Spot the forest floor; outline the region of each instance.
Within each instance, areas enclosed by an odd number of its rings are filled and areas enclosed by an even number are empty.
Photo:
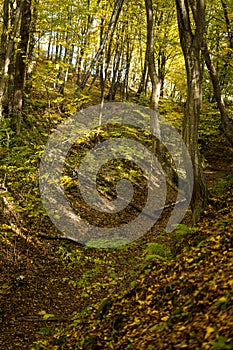
[[[215,130],[210,136],[201,138],[201,149],[204,159],[204,170],[210,194],[209,201],[200,221],[194,230],[184,225],[168,237],[163,233],[164,221],[172,209],[166,210],[161,218],[147,235],[130,245],[116,249],[98,249],[83,247],[70,241],[55,239],[46,239],[39,234],[38,225],[33,225],[34,217],[25,224],[22,218],[25,213],[11,207],[11,197],[4,198],[8,213],[5,217],[0,217],[1,230],[0,243],[0,350],[43,349],[178,349],[233,349],[233,171],[232,167],[233,151],[219,131]],[[53,234],[54,228],[52,224],[46,227],[46,234]],[[24,181],[21,173],[22,181],[17,188],[18,193]],[[21,201],[28,201],[25,196]]]

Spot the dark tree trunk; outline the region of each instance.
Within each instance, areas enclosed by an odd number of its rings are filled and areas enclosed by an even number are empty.
[[[126,65],[124,81],[123,90],[123,98],[124,100],[128,100],[129,96],[129,78],[131,63],[133,52],[133,48],[134,47],[130,46],[130,39],[128,35],[127,36],[127,43],[126,60]]]
[[[152,85],[151,104],[151,108],[156,112],[153,114],[153,118],[151,118],[151,128],[152,134],[158,136],[153,138],[152,147],[152,151],[158,158],[164,169],[167,182],[174,188],[177,189],[176,186],[177,175],[170,162],[167,156],[166,150],[163,144],[159,142],[160,136],[160,132],[159,115],[157,111],[160,94],[161,83],[159,78],[156,72],[155,64],[154,49],[154,27],[153,8],[151,0],[145,0],[146,11],[147,15],[147,51],[146,49],[148,64],[148,70]]]
[[[121,12],[124,1],[125,0],[116,0],[115,3],[115,4],[111,17],[108,27],[99,48],[94,57],[91,63],[90,67],[87,72],[81,84],[80,85],[78,90],[80,90],[80,91],[84,89],[91,75],[93,69],[96,64],[101,56],[104,50],[106,43],[108,39],[109,34],[114,23],[117,23],[119,16]]]
[[[25,81],[26,65],[26,61],[27,51],[29,40],[30,31],[31,15],[31,0],[23,0],[22,15],[20,31],[20,41],[18,47],[18,51],[16,57],[15,69],[14,82],[14,98],[13,102],[12,125],[12,130],[19,134],[20,130],[22,116],[23,104],[23,97]]]
[[[55,37],[55,56],[54,61],[56,62],[58,61],[59,49],[59,34],[60,33],[56,32]]]
[[[187,79],[187,98],[185,110],[185,116],[183,126],[183,136],[191,157],[194,175],[194,185],[191,206],[193,223],[196,223],[199,219],[207,198],[207,189],[202,169],[198,146],[198,131],[200,111],[202,100],[202,81],[200,65],[200,53],[203,40],[205,25],[205,4],[204,0],[176,0],[177,13],[180,39],[185,60]],[[192,29],[190,15],[191,10],[195,21],[195,30]]]
[[[5,0],[3,6],[3,21],[1,38],[0,51],[0,71],[3,72],[4,68],[4,64],[6,56],[7,48],[7,42],[8,34],[7,34],[9,26],[9,0]]]
[[[47,60],[53,59],[52,58],[52,52],[51,54],[52,42],[53,38],[52,33],[50,33],[49,38],[47,53]]]
[[[112,48],[114,34],[117,26],[122,7],[121,6],[121,10],[120,7],[117,13],[109,38],[109,42],[106,55],[105,68],[106,69],[103,69],[104,74],[104,78],[101,83],[101,89],[102,87],[101,94],[101,101],[102,105],[104,101],[106,87],[106,83],[108,78],[109,69],[111,61],[112,55],[113,55]],[[107,94],[107,99],[111,101],[114,99],[113,95],[115,96],[114,92],[112,95],[112,93],[114,88],[116,76],[116,70],[114,70],[114,75],[112,79],[112,84],[109,91],[108,96]],[[102,31],[101,36],[103,39],[103,33]],[[105,56],[103,54],[103,52],[101,56]],[[113,59],[113,62],[115,62],[115,59]],[[116,88],[117,90],[117,85]]]
[[[147,51],[145,54],[145,58],[144,65],[141,78],[137,93],[136,92],[136,97],[139,98],[140,98],[141,94],[144,93],[145,93],[146,87],[147,74],[148,68],[147,55]]]
[[[163,97],[164,95],[164,86],[166,70],[166,56],[164,51],[160,51],[159,53],[158,62],[158,75],[161,83],[161,87],[160,96]]]
[[[221,0],[222,5],[225,19],[227,30],[227,32],[229,40],[229,46],[233,51],[233,33],[232,24],[231,24],[229,15],[226,1],[225,0]]]
[[[204,40],[202,48],[203,55],[209,72],[213,88],[214,93],[214,97],[217,103],[221,116],[221,128],[228,141],[233,145],[233,126],[229,118],[228,113],[225,107],[224,101],[222,97],[220,85],[217,73],[211,59],[207,44],[205,40]]]
[[[121,73],[120,64],[122,58],[122,54],[121,50],[123,49],[122,46],[120,50],[118,49],[115,55],[114,60],[114,64],[112,80],[110,88],[107,96],[107,100],[110,101],[114,101],[118,86],[119,86],[121,77]]]
[[[160,96],[160,93],[161,83],[156,72],[155,62],[154,47],[154,22],[153,13],[152,0],[145,0],[146,11],[147,17],[147,52],[148,68],[151,81],[152,85],[151,104],[151,108],[154,110],[158,110],[158,104]]]
[[[36,33],[37,13],[37,7],[39,0],[34,0],[34,2],[32,14],[32,20],[31,24],[30,35],[28,51],[28,66],[26,76],[25,88],[26,100],[29,100],[30,98],[32,88],[33,76],[33,69],[35,64],[34,59],[34,54],[36,43]]]
[[[3,117],[3,112],[4,100],[6,99],[7,91],[6,93],[7,87],[7,83],[9,80],[9,68],[12,57],[12,53],[14,52],[14,43],[15,43],[14,39],[15,39],[17,34],[21,16],[22,8],[22,4],[23,3],[18,0],[17,2],[17,6],[15,10],[15,12],[12,8],[10,12],[10,16],[9,15],[9,7],[7,11],[6,7],[10,5],[9,4],[9,1],[5,0],[6,4],[4,2],[5,10],[4,15],[8,16],[10,17],[11,20],[11,25],[12,29],[11,29],[9,34],[8,35],[8,40],[6,44],[1,41],[1,47],[7,46],[3,50],[4,58],[2,63],[1,72],[2,74],[0,82],[0,123]],[[4,18],[5,24],[9,26],[10,29],[10,24],[8,23],[9,19],[9,18]],[[3,35],[2,41],[3,39],[4,41],[5,36]]]

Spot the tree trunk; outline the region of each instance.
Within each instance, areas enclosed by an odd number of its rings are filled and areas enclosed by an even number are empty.
[[[34,57],[34,52],[36,44],[36,33],[37,13],[37,7],[39,0],[34,0],[33,10],[32,17],[32,21],[31,26],[28,53],[28,66],[26,75],[25,90],[25,91],[27,102],[30,98],[32,88],[33,76],[33,69],[35,64]]]
[[[153,13],[152,0],[145,0],[146,11],[147,17],[147,56],[149,73],[152,85],[151,103],[151,107],[154,111],[158,109],[158,104],[160,96],[161,83],[156,72],[155,64],[154,47],[154,22]]]
[[[113,23],[118,21],[122,8],[124,0],[116,0],[115,3],[115,4],[111,17],[108,27],[99,48],[92,61],[90,67],[87,72],[78,90],[80,90],[80,91],[84,89],[91,75],[93,68],[98,61],[103,52],[104,49],[110,32],[112,27]],[[114,19],[115,17],[115,21]]]
[[[221,128],[223,132],[227,139],[231,144],[233,147],[233,126],[229,118],[228,113],[225,107],[224,101],[222,96],[221,91],[219,80],[214,66],[212,62],[206,41],[204,40],[202,48],[203,55],[209,72],[213,88],[215,100],[216,100],[221,116]]]
[[[136,97],[139,98],[140,98],[141,94],[146,91],[145,90],[147,77],[148,64],[147,59],[147,51],[145,54],[145,58],[144,65],[141,78],[137,93],[136,92]]]
[[[187,97],[183,127],[183,136],[191,157],[194,175],[194,185],[191,203],[192,217],[193,224],[199,220],[202,210],[206,202],[207,196],[207,189],[202,169],[198,146],[198,130],[201,104],[202,102],[202,81],[200,65],[200,53],[203,40],[205,24],[205,4],[204,0],[176,0],[176,3],[180,40],[185,60],[187,80]],[[192,29],[190,14],[191,9],[195,22],[195,30]]]
[[[122,73],[121,64],[123,59],[124,51],[124,34],[125,28],[123,25],[120,29],[120,32],[118,32],[118,37],[120,38],[119,43],[115,50],[115,54],[113,60],[113,72],[111,81],[111,85],[109,91],[107,95],[107,100],[112,102],[115,98],[115,94],[116,96],[117,89],[120,83]],[[107,75],[109,67],[112,54],[111,46],[112,48],[113,31],[111,34],[107,56],[105,73],[105,77],[107,77]],[[114,26],[115,27],[116,25],[116,21]]]
[[[222,5],[225,19],[227,30],[228,37],[229,41],[229,45],[232,50],[233,50],[233,33],[232,24],[231,24],[229,15],[226,2],[225,0],[221,0]]]
[[[120,9],[119,9],[116,15],[116,17],[114,21],[113,27],[110,34],[108,42],[109,42],[106,55],[106,59],[105,63],[106,64],[102,63],[101,81],[101,104],[105,103],[104,102],[106,86],[106,84],[108,77],[109,68],[113,52],[112,51],[112,47],[114,34],[117,26],[118,21],[121,11],[121,9]],[[100,37],[101,41],[99,42],[102,42],[103,38],[103,23],[102,21],[102,26],[100,34]],[[111,101],[112,99],[110,96],[110,95],[111,87],[110,90],[107,96],[108,101],[109,100],[109,96]],[[103,59],[103,51],[101,55]],[[112,81],[112,87],[114,83]],[[122,4],[121,8],[122,8],[123,4]],[[115,58],[113,61],[115,62]],[[105,64],[105,69],[104,67]],[[114,76],[113,79],[114,81]]]
[[[4,61],[2,64],[2,74],[0,82],[0,124],[3,117],[3,108],[4,100],[5,96],[6,84],[8,80],[8,74],[11,57],[14,47],[14,38],[16,37],[19,25],[21,15],[22,7],[22,2],[18,1],[18,5],[15,14],[13,23],[13,27],[8,38],[7,47],[6,51],[4,55],[5,56]],[[8,18],[4,19],[4,20],[8,21]],[[3,44],[1,41],[1,46],[2,48]],[[7,4],[9,2],[6,0]]]
[[[151,107],[155,112],[151,121],[151,130],[152,134],[158,137],[153,137],[152,144],[152,151],[158,158],[163,167],[165,173],[166,179],[170,186],[177,190],[177,174],[173,168],[168,156],[165,148],[163,144],[159,141],[160,137],[160,132],[159,115],[157,111],[160,94],[161,83],[156,72],[155,64],[154,49],[154,23],[152,1],[150,0],[145,0],[146,11],[147,15],[147,49],[146,49],[148,64],[148,70],[152,85],[151,103]]]
[[[58,61],[59,49],[59,34],[60,33],[56,32],[55,37],[55,54],[54,61],[56,62]]]
[[[58,88],[58,92],[64,97],[65,89],[68,77],[69,71],[69,60],[71,52],[70,46],[69,43],[69,34],[70,33],[66,32],[65,39],[65,48],[64,55],[62,58],[62,62],[63,64],[59,66],[59,71],[57,77],[56,89],[57,88]]]
[[[130,45],[130,38],[128,34],[126,39],[127,43],[126,58],[126,64],[124,81],[123,90],[123,99],[127,101],[129,97],[129,77],[131,64],[133,53],[133,45]]]
[[[27,50],[29,41],[30,30],[31,16],[31,0],[24,0],[22,7],[22,15],[20,31],[20,41],[18,45],[18,51],[16,57],[15,69],[14,84],[14,93],[13,108],[12,121],[11,119],[12,125],[12,130],[16,132],[16,134],[20,134],[20,129],[22,116],[23,104],[23,98],[25,81],[26,65]]]
[[[52,60],[52,55],[51,50],[53,37],[52,35],[52,31],[49,36],[49,39],[47,53],[47,60],[51,60],[50,59]]]
[[[166,56],[164,51],[162,50],[160,50],[158,57],[158,75],[161,83],[161,87],[160,96],[163,97],[164,97],[164,86],[166,71]]]
[[[5,0],[3,6],[3,21],[1,38],[0,51],[0,72],[3,72],[7,49],[7,40],[8,34],[7,34],[9,26],[9,0]]]
[[[118,86],[119,86],[121,77],[121,72],[120,63],[122,59],[122,54],[121,49],[123,49],[121,46],[120,50],[118,49],[115,55],[114,59],[114,63],[113,74],[111,84],[109,91],[107,95],[107,100],[111,102],[112,101],[114,101]]]

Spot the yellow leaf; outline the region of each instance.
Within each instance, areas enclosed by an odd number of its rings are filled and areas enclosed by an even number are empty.
[[[223,303],[227,301],[226,297],[222,297],[220,298],[219,298],[218,302],[221,303]]]
[[[45,320],[48,320],[49,318],[54,317],[54,314],[50,314],[43,310],[39,312],[39,315],[43,316],[44,321]]]
[[[209,326],[206,328],[206,333],[205,338],[207,338],[211,335],[210,334],[214,332],[215,330],[213,327]]]
[[[37,314],[41,315],[45,315],[46,313],[46,311],[42,310]]]
[[[164,317],[160,319],[163,321],[167,321],[169,318],[169,316],[164,316]]]
[[[227,316],[227,314],[222,314],[219,318],[221,319],[219,320],[224,320]]]
[[[43,315],[43,319],[45,320],[49,320],[47,319],[54,317],[54,314],[47,314]]]
[[[184,308],[183,306],[183,312],[187,312],[189,308],[189,306],[185,306]]]

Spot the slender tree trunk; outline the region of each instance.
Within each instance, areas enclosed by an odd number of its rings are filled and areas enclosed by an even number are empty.
[[[118,48],[115,54],[114,58],[113,62],[114,60],[113,74],[111,84],[109,91],[107,95],[107,100],[111,102],[112,100],[113,102],[116,93],[116,89],[118,84],[117,84],[119,72],[120,63],[121,57],[121,53]]]
[[[101,91],[101,104],[103,104],[105,95],[106,85],[108,74],[110,64],[112,55],[112,50],[113,38],[116,28],[119,18],[123,4],[122,2],[122,6],[119,8],[115,18],[113,26],[109,37],[109,42],[107,50],[106,58],[105,63],[103,62],[104,52],[103,54],[104,48],[100,56],[100,61],[102,61],[100,64],[100,71]],[[103,26],[104,23],[102,19],[100,34],[100,43],[102,43],[104,39]],[[110,98],[110,93],[109,91],[107,98],[108,100],[109,96],[111,101],[112,97],[111,96]],[[111,87],[110,90],[111,92]]]
[[[146,11],[147,17],[147,56],[149,73],[152,85],[151,104],[151,108],[155,110],[159,109],[158,108],[158,104],[160,96],[161,83],[156,72],[155,62],[154,47],[154,22],[153,13],[152,0],[145,0]]]
[[[85,49],[81,48],[78,53],[77,58],[76,70],[77,72],[77,86],[80,87],[81,83],[81,77],[82,67],[82,63],[84,54],[84,50]]]
[[[59,40],[59,36],[58,32],[56,32],[55,37],[55,55],[54,60],[56,63],[58,59],[59,47],[59,43],[58,45]]]
[[[7,48],[7,44],[8,34],[7,34],[9,26],[9,0],[5,0],[3,6],[3,21],[1,38],[0,49],[0,72],[2,73],[4,69],[4,64],[6,56]]]
[[[158,104],[160,95],[160,87],[161,85],[158,77],[156,71],[155,63],[154,48],[154,20],[152,0],[145,0],[146,13],[147,17],[147,47],[146,51],[148,66],[148,71],[150,78],[152,86],[151,101],[150,106],[153,110],[157,112],[158,108]],[[161,155],[161,146],[159,141],[160,131],[160,127],[157,113],[155,113],[151,122],[151,130],[153,135],[157,135],[157,138],[153,138],[152,147],[152,151],[154,154]]]
[[[63,65],[59,67],[59,72],[57,76],[58,81],[56,85],[58,86],[58,90],[60,94],[64,96],[65,89],[68,78],[69,70],[69,62],[71,50],[70,51],[69,40],[69,34],[67,31],[65,39],[66,44],[65,47],[64,55],[62,59],[63,63]],[[63,66],[66,65],[66,67]]]
[[[77,57],[77,63],[76,67],[77,73],[77,81],[78,89],[80,89],[81,84],[81,80],[83,61],[84,56],[86,52],[86,47],[88,46],[89,40],[89,36],[94,19],[93,15],[90,15],[90,13],[87,17],[87,23],[84,27],[81,32],[82,38],[82,42],[81,46],[82,46],[79,51],[79,55]],[[88,9],[90,9],[90,0],[88,0]],[[98,7],[100,2],[100,0],[97,0],[97,2],[96,6]]]
[[[60,44],[59,47],[58,57],[58,61],[61,61],[62,59],[63,46]]]
[[[193,223],[196,223],[199,219],[203,208],[206,202],[207,194],[207,190],[202,168],[198,146],[198,130],[201,104],[202,102],[202,81],[200,65],[200,53],[203,40],[205,24],[205,0],[176,0],[179,32],[181,44],[185,60],[187,79],[187,98],[185,110],[185,116],[183,126],[183,136],[191,157],[194,175],[194,188],[191,202],[192,216]],[[190,11],[191,9],[195,22],[195,31],[192,29],[190,15]]]
[[[52,39],[53,41],[52,33],[50,33],[49,38],[48,46],[47,53],[47,60],[50,60],[52,57],[51,49],[52,45]]]
[[[164,97],[164,86],[166,70],[166,56],[164,51],[162,49],[159,53],[158,60],[158,74],[161,84],[160,96],[163,97]]]
[[[147,76],[148,70],[147,52],[144,53],[144,57],[143,59],[143,54],[142,41],[140,37],[140,55],[141,73],[141,77],[140,81],[136,95],[137,98],[140,98],[141,94],[145,92],[145,88]],[[140,33],[141,35],[141,30]]]
[[[129,96],[129,79],[131,63],[132,58],[133,54],[133,45],[131,48],[130,43],[130,39],[128,35],[127,36],[127,43],[126,60],[126,67],[125,72],[124,85],[123,98],[126,100],[128,100]]]
[[[68,64],[73,67],[74,53],[74,44],[71,44],[70,54],[69,55]]]
[[[208,69],[212,84],[214,93],[214,96],[218,106],[221,116],[221,128],[228,141],[233,145],[233,126],[229,118],[228,113],[225,107],[224,100],[222,96],[221,91],[220,85],[217,73],[211,59],[207,44],[205,40],[204,40],[202,48],[203,55]]]
[[[136,97],[139,98],[140,98],[141,95],[144,91],[145,93],[147,76],[148,65],[147,56],[147,51],[145,54],[145,58],[144,65],[141,78],[137,93],[136,92]]]
[[[37,13],[37,6],[39,2],[39,0],[34,0],[34,2],[32,14],[32,20],[31,24],[30,35],[28,51],[28,66],[26,76],[25,88],[26,100],[29,101],[31,93],[33,80],[33,71],[35,63],[34,58],[34,54],[36,43],[36,33]]]
[[[116,23],[118,19],[121,12],[124,1],[125,0],[116,0],[115,3],[114,7],[108,27],[99,48],[92,61],[90,67],[87,72],[79,88],[80,91],[84,89],[88,81],[94,67],[97,62],[98,62],[101,55],[102,54],[106,44],[110,32],[114,22]]]
[[[16,9],[14,18],[13,23],[13,27],[11,32],[9,36],[9,41],[8,39],[6,53],[4,54],[5,58],[2,67],[2,74],[0,82],[0,123],[3,117],[3,104],[4,102],[6,85],[8,80],[8,75],[9,67],[11,59],[11,56],[14,49],[14,38],[16,38],[20,20],[22,8],[22,2],[17,1],[17,5],[18,5]],[[8,21],[7,17],[5,20]],[[1,45],[2,47],[2,42]]]
[[[221,0],[223,10],[226,24],[228,37],[229,39],[229,45],[232,50],[233,50],[233,33],[232,24],[231,24],[229,15],[226,1],[225,0]]]
[[[113,74],[110,88],[107,96],[107,100],[112,102],[115,98],[116,92],[119,85],[120,84],[121,74],[120,64],[123,58],[124,44],[124,34],[125,28],[123,25],[120,29],[120,32],[118,32],[118,37],[120,38],[119,42],[120,42],[118,46],[116,48],[115,54],[113,60]],[[113,32],[114,31],[112,31],[110,39],[107,57],[106,63],[105,76],[106,78],[109,67],[110,62],[112,55],[112,49],[111,51],[112,46]],[[113,30],[115,29],[116,23],[115,21],[114,29]]]
[[[30,31],[31,15],[31,0],[24,0],[22,10],[22,17],[20,31],[20,41],[18,47],[18,51],[16,57],[15,69],[14,84],[14,97],[13,108],[12,121],[11,119],[12,125],[12,130],[16,132],[16,134],[20,134],[20,129],[22,116],[24,93],[25,78],[26,68],[26,62],[27,52],[29,40]]]

